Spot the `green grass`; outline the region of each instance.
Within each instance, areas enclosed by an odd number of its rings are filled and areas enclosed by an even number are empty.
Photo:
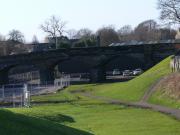
[[[169,66],[171,57],[168,57],[168,58],[158,64],[143,74],[136,78],[130,81],[126,82],[119,83],[105,84],[101,84],[83,85],[78,85],[68,88],[68,90],[72,91],[77,90],[88,91],[93,93],[96,95],[98,95],[108,97],[115,99],[119,99],[127,101],[139,101],[141,98],[151,85],[153,85],[157,80],[170,73],[171,71]]]
[[[52,94],[37,96],[33,96],[32,99],[33,102],[72,102],[77,100],[79,98],[76,96],[71,94],[67,91],[62,91],[60,92],[59,92]]]
[[[81,105],[77,103],[71,104],[52,104],[40,106],[36,106],[32,108],[28,109],[8,109],[15,113],[20,115],[24,115],[29,118],[30,117],[35,117],[40,120],[40,123],[36,121],[39,125],[43,124],[42,120],[49,126],[51,127],[48,122],[49,121],[53,123],[59,124],[60,128],[63,124],[67,129],[70,128],[69,135],[75,135],[71,131],[71,129],[77,129],[80,135],[83,135],[88,132],[88,133],[98,135],[107,135],[111,134],[116,135],[180,135],[180,122],[170,117],[160,113],[147,110],[128,108],[122,106],[118,106],[105,104],[85,104]],[[26,126],[30,126],[29,125],[34,127],[34,133],[37,125],[32,123],[28,125],[26,125],[26,122],[21,125]],[[46,128],[44,134],[49,134],[50,131],[46,133]],[[56,130],[57,134],[62,132]],[[40,129],[44,128],[42,126]],[[52,128],[47,128],[50,130]],[[0,129],[0,131],[2,130],[4,129]],[[59,129],[58,127],[55,128]],[[16,121],[19,122],[21,121]]]
[[[31,103],[36,105],[37,103],[40,104],[48,104],[63,103],[76,104],[80,105],[87,104],[85,105],[90,104],[100,104],[105,102],[98,100],[93,99],[95,100],[93,100],[88,98],[80,95],[78,94],[72,94],[67,88],[66,90],[60,91],[56,93],[52,94],[37,96],[35,96],[31,97]],[[71,88],[73,88],[72,86]]]
[[[33,97],[34,101],[44,102],[47,104],[41,105],[35,105],[29,109],[7,109],[12,113],[3,116],[3,121],[0,116],[0,119],[2,123],[14,121],[14,123],[9,126],[9,131],[3,135],[8,135],[13,132],[27,134],[40,134],[48,135],[56,133],[56,134],[60,134],[77,135],[75,134],[84,135],[88,134],[103,135],[108,135],[113,133],[113,135],[180,135],[180,122],[169,116],[156,112],[148,110],[130,108],[123,106],[118,106],[105,103],[101,101],[88,98],[82,96],[78,94],[71,94],[69,90],[65,90],[55,94]],[[68,101],[65,103],[53,103],[54,99],[55,96],[57,101],[62,101],[65,99]],[[5,130],[0,125],[0,133]],[[19,117],[15,118],[10,115],[14,114]],[[21,126],[27,130],[22,130]],[[46,127],[46,130],[41,130]],[[70,98],[64,98],[64,96],[68,97]],[[14,127],[13,124],[18,125]],[[71,92],[73,89],[71,86]],[[71,100],[73,102],[67,102]],[[31,132],[28,130],[32,130]]]

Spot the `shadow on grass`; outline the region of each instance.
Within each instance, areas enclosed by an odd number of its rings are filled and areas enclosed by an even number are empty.
[[[73,128],[60,124],[47,120],[37,118],[33,117],[25,116],[26,115],[17,114],[7,110],[1,109],[0,112],[0,134],[3,135],[91,135],[93,134],[77,129]],[[66,116],[60,116],[58,117],[62,118],[67,121],[73,121],[73,119]]]
[[[67,103],[72,103],[78,100],[56,100],[52,101],[54,100],[50,101],[52,100],[48,100],[46,101],[31,101],[32,104],[39,104],[37,105],[44,104],[54,104]]]
[[[43,118],[48,120],[60,123],[68,122],[71,123],[75,122],[73,118],[69,116],[60,114],[58,114],[54,116],[44,116]]]
[[[31,101],[31,105],[36,105],[51,104],[62,104],[67,103],[71,104],[79,100],[59,100],[55,101],[54,99],[54,101],[48,100],[46,101]],[[12,108],[13,107],[13,103],[11,102],[0,102],[0,108]],[[19,106],[20,108],[21,103],[16,103],[17,108]]]

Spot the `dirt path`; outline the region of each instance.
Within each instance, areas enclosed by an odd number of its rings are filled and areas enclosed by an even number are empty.
[[[90,93],[78,93],[81,94],[83,96],[95,99],[101,100],[111,104],[120,105],[125,105],[131,107],[146,109],[150,109],[156,111],[166,114],[170,115],[174,117],[179,120],[180,120],[180,110],[178,109],[174,109],[158,105],[151,104],[143,102],[127,102],[119,100],[115,100],[108,98],[99,96],[95,96]]]
[[[160,79],[150,86],[150,87],[145,93],[141,99],[140,102],[145,102],[146,103],[154,92],[155,92],[156,89],[158,84],[160,83],[158,82],[160,82],[165,78],[162,78]]]

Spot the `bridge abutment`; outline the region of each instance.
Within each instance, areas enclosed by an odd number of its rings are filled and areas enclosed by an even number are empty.
[[[102,68],[94,68],[90,70],[90,81],[91,83],[95,83],[102,82],[106,80],[106,71],[104,67],[100,67]]]
[[[154,65],[153,58],[153,50],[152,46],[148,45],[144,45],[144,53],[145,65],[145,69],[147,69],[153,66]]]
[[[43,68],[39,70],[40,78],[40,84],[54,84],[55,77],[54,74],[54,70],[53,69]]]
[[[0,70],[0,85],[7,84],[9,83],[8,72],[8,70],[4,69],[2,70]]]

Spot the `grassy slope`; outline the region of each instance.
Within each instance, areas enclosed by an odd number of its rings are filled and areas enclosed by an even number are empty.
[[[34,96],[32,97],[32,101],[37,102],[57,102],[55,101],[59,102],[57,101],[62,102],[64,102],[69,101],[67,102],[72,102],[76,100],[77,100],[78,97],[69,93],[68,91],[63,91],[56,93],[52,94],[48,95],[50,94],[46,95],[40,96]]]
[[[66,126],[61,124],[55,123],[51,121],[43,119],[36,118],[32,115],[33,116],[26,116],[28,115],[14,113],[10,111],[1,109],[0,112],[0,134],[3,135],[53,135],[51,134],[56,135],[62,134],[65,135],[73,134],[77,135],[82,134],[89,135],[89,133]]]
[[[175,108],[180,109],[180,100],[177,101],[177,100],[171,98],[166,95],[165,96],[161,89],[158,89],[152,96],[149,100],[149,102],[155,104],[162,105]]]
[[[170,57],[169,57],[146,72],[140,76],[130,81],[126,82],[109,84],[85,85],[79,85],[68,88],[68,90],[83,90],[92,91],[94,94],[108,97],[116,99],[119,99],[129,101],[138,101],[144,94],[147,89],[159,79],[164,76],[170,73],[169,62],[170,64]]]
[[[93,134],[100,135],[108,135],[113,133],[113,135],[154,135],[152,134],[159,135],[179,135],[180,131],[180,122],[165,115],[161,114],[157,112],[153,112],[149,110],[135,109],[112,105],[95,103],[93,102],[91,105],[91,101],[87,99],[88,101],[83,104],[77,102],[72,104],[67,103],[65,104],[52,104],[41,106],[36,106],[30,109],[9,109],[14,112],[25,115],[29,117],[33,116],[42,119],[44,119],[78,129],[81,131],[85,131]],[[85,133],[78,132],[83,135]],[[75,135],[70,133],[69,135]]]

